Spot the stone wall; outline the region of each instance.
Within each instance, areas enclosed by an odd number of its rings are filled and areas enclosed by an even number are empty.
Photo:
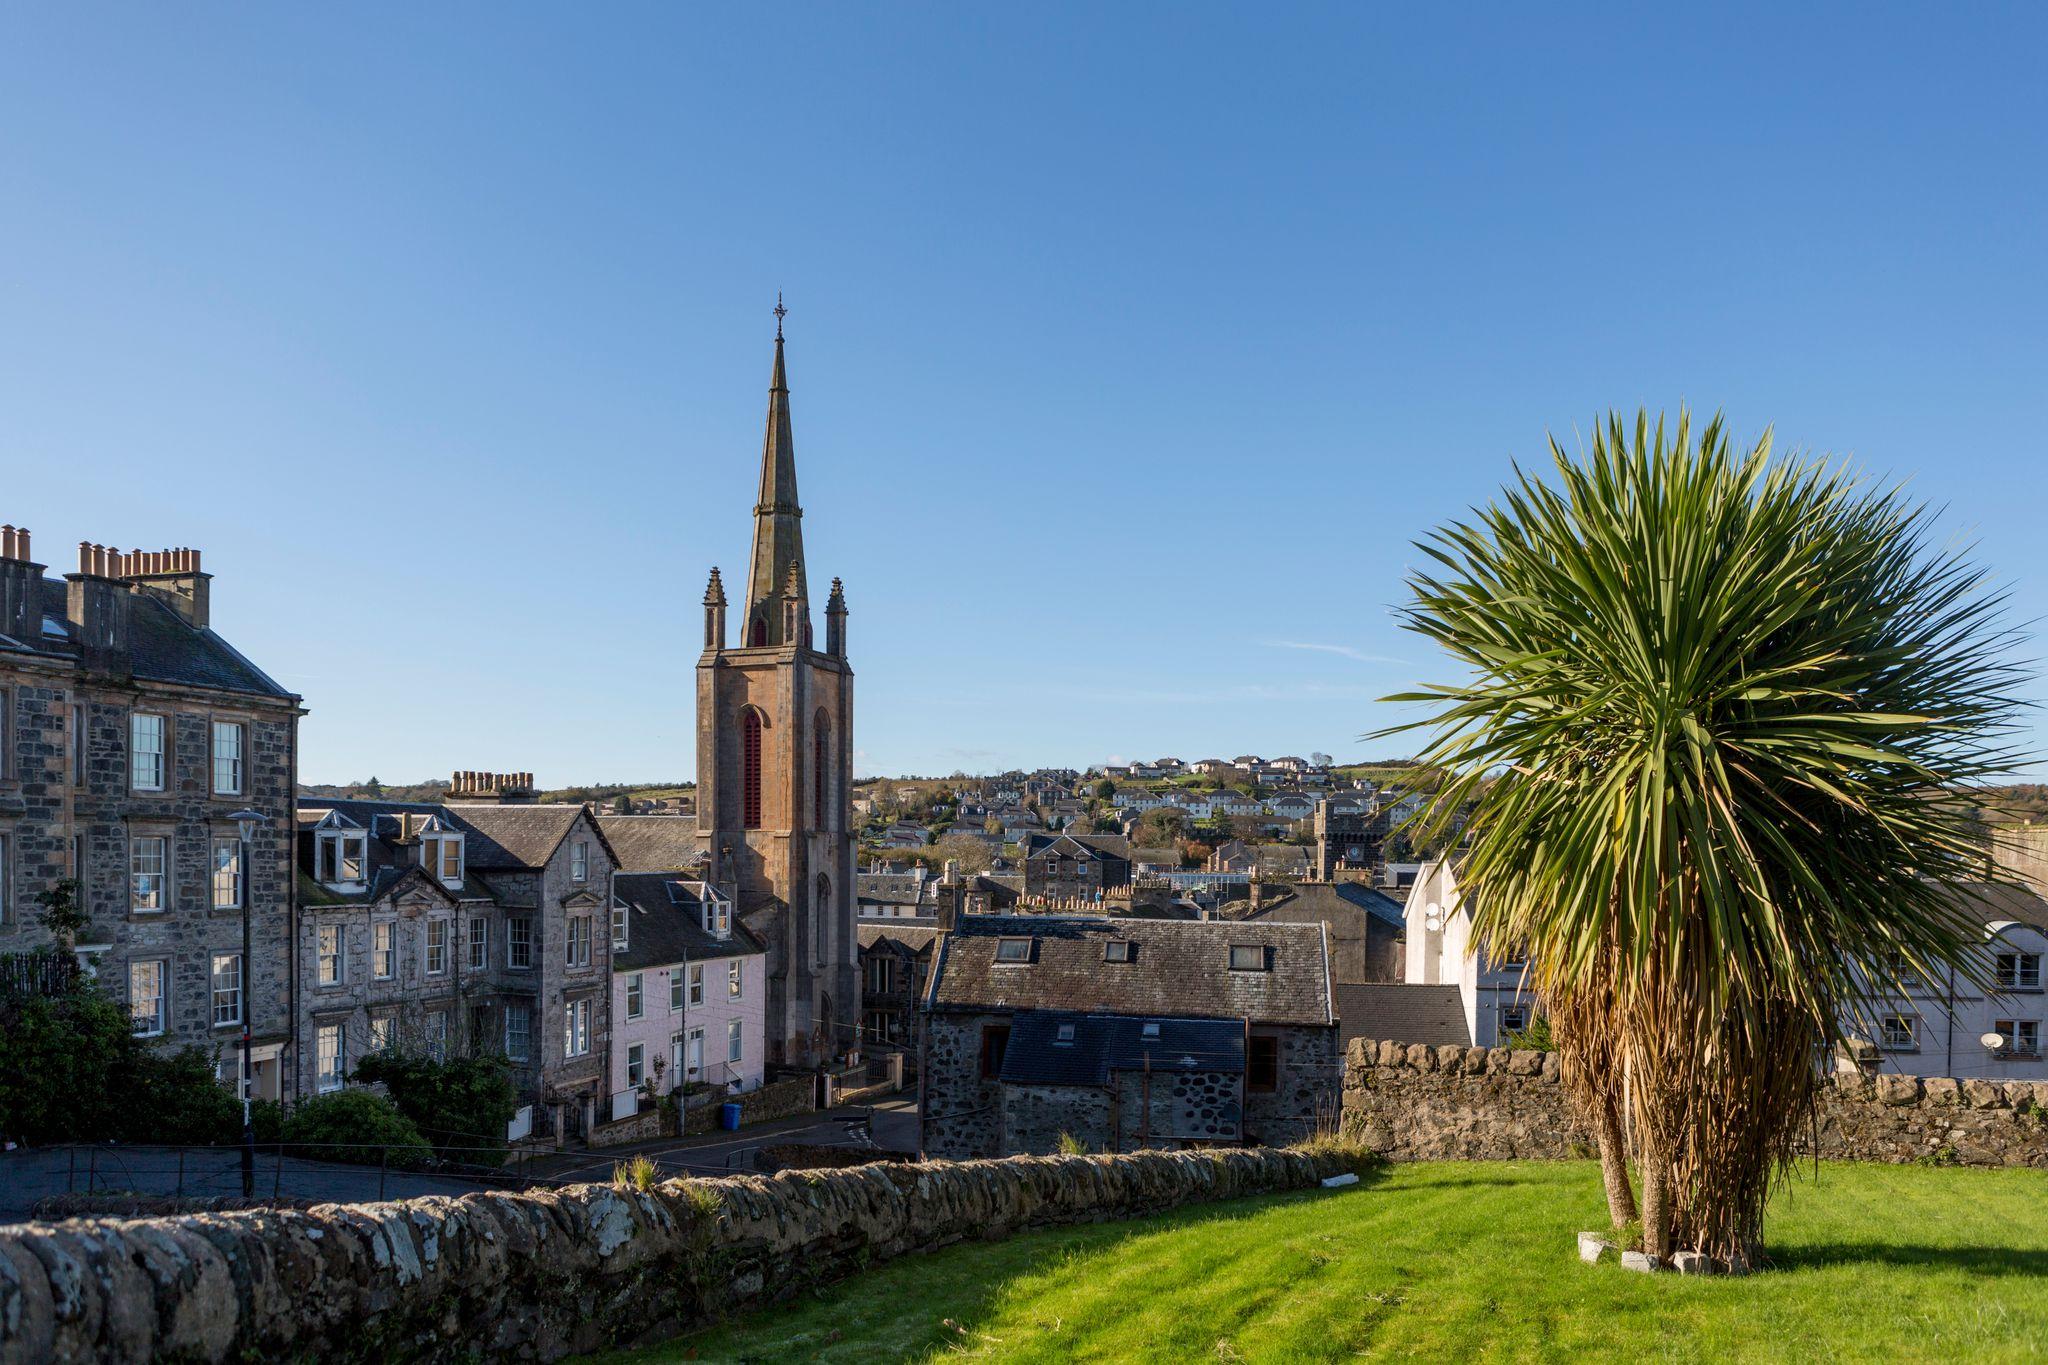
[[[585,1137],[589,1147],[600,1150],[647,1141],[676,1134],[675,1110],[664,1101],[650,1105],[629,1118],[599,1123]]]
[[[116,1365],[155,1360],[550,1360],[595,1349],[656,1341],[899,1255],[1050,1225],[1129,1217],[1201,1201],[1311,1187],[1338,1167],[1293,1151],[1244,1150],[907,1164],[664,1183],[644,1192],[599,1185],[310,1209],[23,1225],[0,1229],[0,1365],[96,1360]]]
[[[1394,1159],[1584,1158],[1593,1152],[1592,1138],[1579,1125],[1564,1096],[1555,1053],[1355,1039],[1348,1050],[1343,1096],[1343,1125],[1367,1146]],[[1819,1105],[1818,1144],[1806,1144],[1826,1159],[1901,1162],[1922,1160],[1969,1165],[2048,1167],[2048,1082],[1838,1074],[1826,1077]]]
[[[720,1100],[688,1109],[685,1115],[684,1132],[690,1134],[709,1132],[719,1127],[721,1106],[726,1101],[741,1104],[741,1126],[812,1112],[815,1108],[816,1082],[813,1076],[806,1074],[770,1083],[727,1101]]]

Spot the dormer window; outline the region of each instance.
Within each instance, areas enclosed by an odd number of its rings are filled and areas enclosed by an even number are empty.
[[[367,832],[337,813],[329,813],[315,829],[315,880],[333,890],[341,891],[362,890],[367,884]]]
[[[424,833],[421,840],[421,866],[440,881],[445,888],[456,889],[462,885],[464,874],[464,835],[443,830]]]
[[[1013,938],[1006,937],[998,939],[994,960],[999,963],[1014,964],[1028,964],[1031,960],[1033,940],[1029,937]]]
[[[702,902],[703,926],[706,932],[719,939],[729,938],[731,931],[731,903],[714,892],[707,885]]]

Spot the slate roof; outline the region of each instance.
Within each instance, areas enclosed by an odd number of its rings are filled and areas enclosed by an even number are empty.
[[[1199,1018],[1248,1018],[1257,1023],[1324,1025],[1331,1022],[1328,954],[1322,925],[1036,915],[964,916],[941,944],[928,987],[927,1004],[934,1009],[1053,1010]],[[1265,946],[1268,971],[1232,971],[1229,965],[1231,945]],[[1002,938],[1030,938],[1032,959],[1026,964],[997,963],[996,948]],[[1137,945],[1132,962],[1105,962],[1103,942],[1122,938]]]
[[[480,869],[536,869],[544,866],[585,810],[581,805],[561,804],[447,804],[440,808],[466,837],[464,855],[467,865]]]
[[[1289,885],[1286,896],[1246,917],[1253,920],[1261,920],[1283,912],[1294,922],[1302,922],[1304,916],[1312,916],[1327,922],[1337,922],[1361,914],[1370,915],[1398,931],[1405,930],[1405,917],[1402,905],[1376,888],[1357,883],[1305,883]]]
[[[627,950],[613,952],[613,971],[635,971],[681,962],[755,955],[766,950],[734,913],[731,937],[721,939],[703,928],[701,900],[685,879],[662,873],[634,873],[615,876],[612,891],[628,908]]]
[[[1020,843],[1020,854],[1028,859],[1048,850],[1064,841],[1079,848],[1080,855],[1103,860],[1130,861],[1131,853],[1128,841],[1120,836],[1062,833],[1028,833]],[[1061,850],[1072,855],[1074,849]]]
[[[889,942],[899,944],[915,954],[930,948],[944,932],[937,926],[936,921],[907,918],[878,918],[856,924],[858,946],[864,950]]]
[[[297,696],[275,682],[210,629],[195,629],[165,604],[146,594],[131,594],[129,633],[129,661],[133,676],[147,680],[296,700]],[[72,656],[80,652],[65,627],[67,586],[63,581],[44,578],[41,585],[43,616],[66,630],[62,638],[49,635],[18,642],[34,652]]]
[[[696,863],[703,852],[694,816],[668,815],[598,815],[596,819],[616,857],[620,872],[669,872],[686,870]]]
[[[1342,1045],[1357,1037],[1434,1045],[1450,1043],[1468,1046],[1472,1043],[1458,986],[1391,983],[1337,985],[1334,989]]]
[[[1014,1017],[1000,1078],[1004,1083],[1105,1086],[1112,1071],[1142,1071],[1149,1065],[1153,1073],[1243,1072],[1245,1064],[1243,1025],[1237,1020],[1157,1018],[1050,1011],[1027,1011]],[[1143,1034],[1146,1024],[1157,1024],[1158,1036],[1149,1038]],[[1061,1027],[1072,1028],[1071,1040],[1060,1042]]]
[[[876,904],[915,905],[929,898],[925,893],[930,880],[915,873],[856,873],[856,899]]]

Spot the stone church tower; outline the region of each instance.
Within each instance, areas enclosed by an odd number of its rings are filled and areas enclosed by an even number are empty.
[[[698,828],[714,881],[734,890],[741,919],[768,946],[765,1042],[768,1061],[805,1066],[856,1047],[860,1012],[854,891],[855,845],[850,818],[852,679],[845,646],[846,604],[836,578],[826,604],[824,648],[815,647],[803,550],[780,305],[752,549],[736,645],[727,645],[727,598],[715,567],[705,597],[705,646],[698,667]]]

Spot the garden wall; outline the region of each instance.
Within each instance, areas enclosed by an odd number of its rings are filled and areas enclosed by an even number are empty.
[[[1119,1219],[1200,1201],[1310,1187],[1337,1165],[1298,1152],[1244,1150],[907,1164],[664,1183],[644,1192],[601,1185],[278,1211],[0,1227],[0,1365],[177,1360],[451,1361],[475,1358],[535,1360],[660,1339],[895,1256],[1044,1225]]]
[[[1564,1158],[1590,1155],[1594,1147],[1565,1102],[1556,1053],[1355,1039],[1347,1051],[1343,1099],[1344,1128],[1374,1150],[1394,1159],[1455,1159]],[[1817,1144],[1805,1144],[1824,1158],[1892,1162],[1926,1160],[1967,1165],[2048,1167],[2048,1082],[1838,1074],[1826,1078],[1821,1097]]]

